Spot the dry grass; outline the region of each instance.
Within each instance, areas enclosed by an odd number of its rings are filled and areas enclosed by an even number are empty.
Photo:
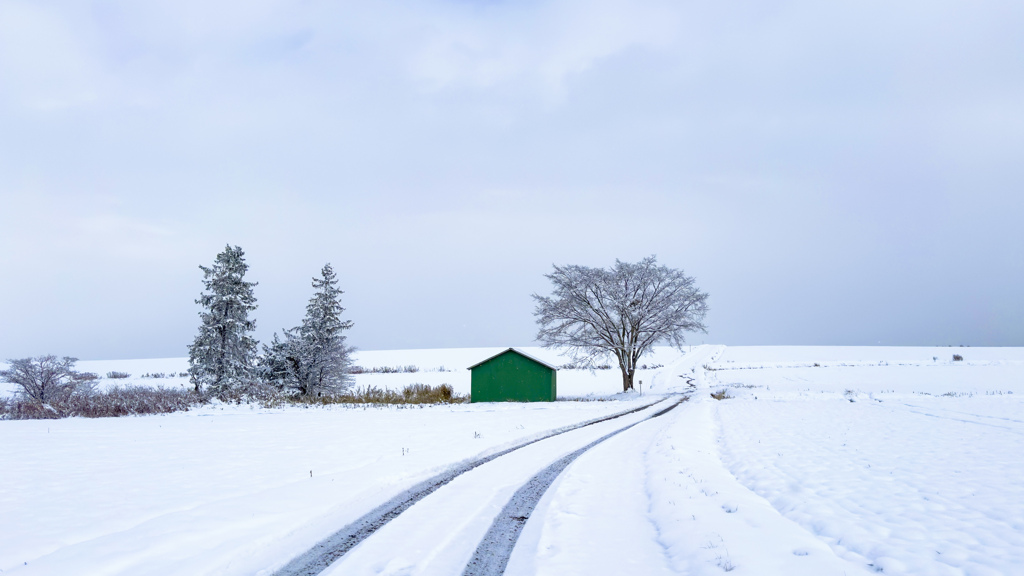
[[[468,402],[468,396],[456,394],[452,386],[448,384],[442,384],[434,387],[423,384],[412,384],[404,388],[401,392],[379,388],[372,386],[355,389],[332,395],[313,397],[294,397],[286,401],[298,404],[314,405],[345,404],[403,405],[408,404],[455,404]]]
[[[0,398],[0,419],[56,419],[70,417],[85,417],[90,418],[169,413],[186,410],[208,403],[211,399],[210,394],[198,394],[191,389],[142,386],[115,386],[104,391],[72,394],[68,399],[46,403],[18,398]],[[255,383],[249,386],[233,390],[219,398],[223,401],[239,404],[254,403],[267,407],[276,407],[284,405],[402,405],[455,404],[468,402],[468,396],[456,394],[452,386],[447,384],[432,387],[424,384],[414,384],[406,387],[400,392],[373,387],[359,388],[332,395],[312,397],[288,396],[268,384]]]
[[[408,373],[416,373],[420,371],[418,367],[414,365],[396,366],[392,367],[386,366],[366,368],[361,366],[350,366],[348,372],[351,374],[385,374]],[[440,371],[444,371],[442,366]]]
[[[726,389],[722,389],[717,391],[710,394],[713,399],[720,400],[733,398]]]
[[[141,386],[116,386],[104,391],[76,394],[58,401],[43,403],[34,400],[20,399],[0,399],[0,418],[9,419],[54,419],[68,417],[85,417],[90,418],[167,413],[181,411],[206,403],[206,398],[187,389]]]

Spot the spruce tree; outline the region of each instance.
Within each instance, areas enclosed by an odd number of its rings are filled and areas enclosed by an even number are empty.
[[[307,306],[307,312],[299,331],[305,362],[305,384],[303,392],[310,395],[317,393],[338,391],[347,385],[347,370],[349,362],[349,351],[343,331],[352,327],[353,322],[340,320],[345,309],[341,306],[340,298],[343,293],[337,286],[337,278],[329,262],[322,268],[320,279],[314,278],[312,284],[315,291]]]
[[[212,267],[199,266],[204,274],[204,291],[196,302],[204,308],[200,315],[202,321],[194,343],[189,346],[190,378],[197,392],[205,386],[212,393],[222,396],[228,391],[250,383],[254,375],[254,364],[258,342],[249,334],[255,329],[255,321],[248,316],[257,308],[253,289],[258,283],[245,281],[244,276],[248,268],[241,247],[228,245],[216,258]]]
[[[337,392],[349,384],[348,368],[352,349],[346,345],[346,338],[342,332],[353,325],[351,321],[342,321],[341,316],[345,309],[341,305],[340,298],[343,293],[337,286],[337,278],[329,263],[322,269],[321,278],[314,278],[312,284],[315,291],[307,306],[306,316],[299,327],[283,330],[284,340],[279,340],[276,333],[270,346],[265,345],[261,368],[265,377],[279,386],[299,394],[309,396]]]

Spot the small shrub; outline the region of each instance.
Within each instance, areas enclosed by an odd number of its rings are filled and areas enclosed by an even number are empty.
[[[27,400],[15,399],[7,403],[2,414],[3,419],[19,420],[26,419],[56,419],[64,417],[59,411],[49,404],[45,404],[35,400]]]
[[[962,355],[958,354],[954,354],[953,357],[953,361],[963,361],[963,359]]]
[[[192,407],[206,403],[207,399],[189,389],[141,386],[116,386],[107,390],[81,398],[69,407],[70,415],[90,418],[150,414],[161,414],[187,410]]]
[[[448,404],[463,403],[468,401],[468,397],[456,394],[452,386],[446,383],[435,387],[423,384],[413,384],[406,387],[400,392],[369,386],[362,388],[357,388],[337,394],[312,397],[298,396],[289,399],[292,403],[317,405],[340,404],[368,404],[383,405],[394,404],[398,405],[409,404]]]
[[[384,374],[407,373],[416,373],[421,370],[415,365],[407,365],[405,366],[384,366],[368,368],[360,366],[350,366],[348,370],[348,374]]]
[[[723,389],[716,392],[711,393],[711,397],[717,400],[721,400],[733,398],[732,397],[727,390]]]
[[[125,379],[131,376],[129,373],[116,371],[107,372],[106,377],[109,379]]]
[[[406,403],[451,403],[456,397],[453,387],[448,384],[444,384],[434,387],[422,384],[414,384],[404,388],[402,393]]]
[[[141,386],[115,386],[107,390],[85,394],[76,394],[66,398],[44,403],[36,400],[27,399],[10,401],[0,404],[0,416],[10,419],[50,419],[68,417],[86,417],[90,418],[150,414],[159,414],[187,410],[192,407],[207,403],[207,398],[190,390],[172,388]]]

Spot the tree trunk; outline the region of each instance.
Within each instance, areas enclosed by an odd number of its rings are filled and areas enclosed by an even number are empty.
[[[634,388],[633,383],[633,374],[628,371],[624,367],[620,367],[622,375],[623,381],[623,392],[626,392]]]

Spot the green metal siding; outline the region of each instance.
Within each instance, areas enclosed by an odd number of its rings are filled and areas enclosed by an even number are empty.
[[[556,397],[556,371],[521,355],[514,351],[509,350],[471,369],[471,402],[483,402],[516,401],[521,402],[554,401]]]

